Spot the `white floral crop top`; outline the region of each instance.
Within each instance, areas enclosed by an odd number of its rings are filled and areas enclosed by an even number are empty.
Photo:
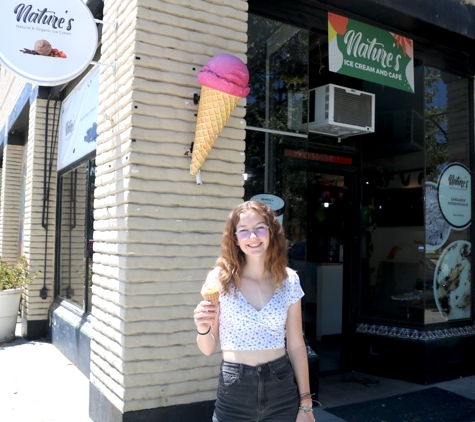
[[[287,267],[288,277],[276,290],[273,296],[263,309],[258,311],[247,301],[238,289],[236,296],[232,287],[229,295],[220,294],[219,335],[222,350],[257,350],[285,348],[285,333],[288,308],[304,296],[298,275],[294,271]],[[218,283],[219,266],[209,273],[205,283]]]

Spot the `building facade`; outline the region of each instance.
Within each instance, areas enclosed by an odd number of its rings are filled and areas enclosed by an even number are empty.
[[[338,1],[198,0],[140,0],[128,1],[85,1],[99,24],[100,38],[95,60],[100,62],[69,83],[49,88],[25,83],[2,66],[0,72],[0,138],[3,147],[0,217],[0,251],[2,258],[13,261],[25,254],[32,270],[42,271],[22,298],[22,332],[28,339],[49,335],[56,346],[90,378],[90,414],[93,421],[184,420],[209,420],[212,412],[220,360],[218,352],[207,358],[198,351],[192,317],[202,282],[217,258],[225,219],[232,206],[261,194],[277,195],[285,202],[282,219],[289,245],[289,265],[298,270],[305,293],[303,305],[305,339],[320,356],[320,373],[353,369],[426,384],[475,373],[475,343],[472,270],[472,175],[474,164],[474,90],[475,4],[471,1],[406,2],[385,0]],[[251,94],[240,101],[203,166],[201,186],[188,171],[198,107],[194,98],[202,88],[195,77],[209,58],[221,53],[234,54],[248,64]]]

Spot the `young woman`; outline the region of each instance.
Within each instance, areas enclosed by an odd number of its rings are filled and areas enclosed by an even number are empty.
[[[297,274],[287,267],[287,250],[283,229],[271,209],[261,202],[249,201],[236,206],[229,215],[224,230],[220,254],[215,267],[208,275],[205,284],[217,284],[220,292],[219,306],[213,306],[209,301],[201,301],[194,311],[194,320],[198,330],[197,345],[206,356],[214,353],[220,341],[223,359],[219,379],[213,422],[314,422],[309,382],[307,353],[302,333],[301,300],[303,294]]]

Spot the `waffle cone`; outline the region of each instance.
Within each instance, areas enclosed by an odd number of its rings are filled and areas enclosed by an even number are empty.
[[[219,300],[219,295],[220,295],[218,286],[214,285],[204,285],[201,291],[201,293],[204,299],[210,302],[215,306],[218,306]],[[211,325],[212,326],[214,326],[214,320]]]
[[[218,306],[219,300],[219,292],[217,291],[213,293],[203,293],[203,298],[208,301],[212,303],[214,306]]]
[[[191,175],[196,175],[199,171],[201,166],[205,161],[215,142],[238,102],[240,97],[229,94],[223,92],[203,85],[200,98],[193,150],[190,171]]]

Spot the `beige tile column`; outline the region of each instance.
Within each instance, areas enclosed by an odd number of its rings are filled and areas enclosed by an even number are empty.
[[[41,271],[37,278],[27,288],[23,305],[22,326],[22,334],[28,338],[36,338],[46,335],[48,327],[48,310],[54,299],[54,251],[55,229],[56,191],[56,148],[53,153],[53,158],[49,197],[49,213],[45,213],[45,222],[47,226],[47,230],[42,226],[44,173],[45,135],[47,101],[42,99],[36,99],[30,106],[28,142],[25,147],[26,151],[26,173],[24,233],[24,254],[28,258],[31,271]],[[52,140],[53,101],[50,105],[48,124],[48,145],[47,162],[49,167],[50,155],[49,151]],[[47,291],[47,299],[41,299],[40,293],[45,284]],[[56,113],[57,118],[60,113]]]
[[[195,345],[196,332],[192,317],[194,308],[200,299],[199,289],[218,254],[224,222],[230,209],[242,200],[245,141],[245,100],[241,100],[216,143],[202,169],[203,185],[198,186],[189,172],[190,159],[185,154],[194,139],[197,108],[193,103],[193,93],[199,93],[201,88],[196,78],[198,72],[210,57],[223,53],[235,54],[246,62],[247,2],[238,0],[188,1],[132,0],[127,2],[104,0],[104,21],[118,21],[117,30],[112,26],[104,26],[101,62],[117,64],[115,71],[107,67],[101,69],[99,124],[95,202],[94,265],[92,311],[94,332],[91,344],[91,376],[90,413],[93,421],[124,420],[129,413],[152,420],[173,420],[173,412],[209,412],[215,395],[220,354],[204,357]]]
[[[0,253],[2,260],[13,262],[17,262],[19,255],[20,212],[22,173],[23,146],[7,144],[4,148],[3,155],[3,168],[1,182],[0,225]]]

